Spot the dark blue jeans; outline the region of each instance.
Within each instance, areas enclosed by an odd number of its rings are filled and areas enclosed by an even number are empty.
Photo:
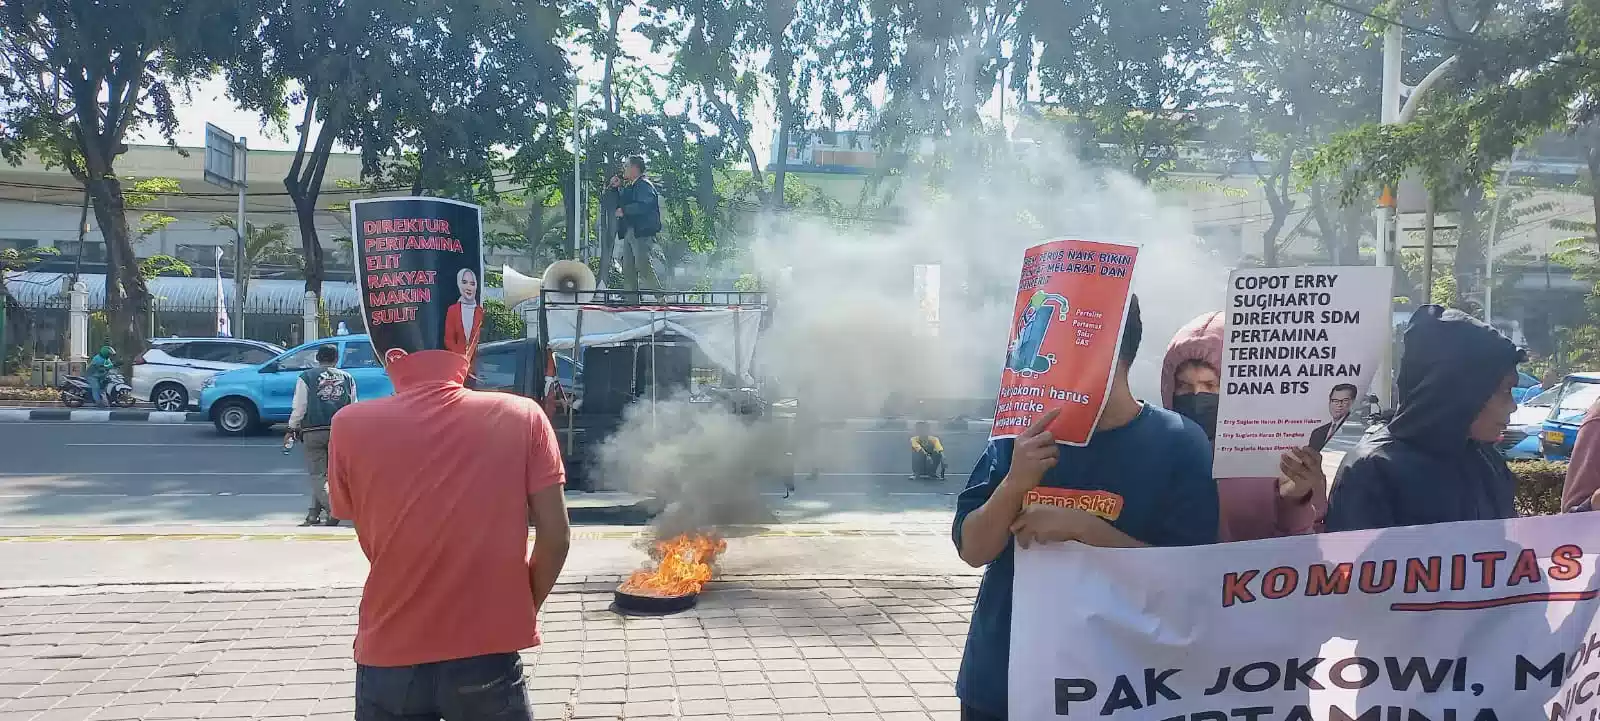
[[[355,721],[532,721],[533,715],[527,695],[520,656],[516,653],[487,655],[404,667],[378,667],[358,665],[355,688]]]

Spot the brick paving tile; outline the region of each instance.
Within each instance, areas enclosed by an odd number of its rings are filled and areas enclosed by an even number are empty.
[[[767,578],[715,582],[696,609],[666,618],[627,618],[607,612],[615,578],[561,584],[541,615],[544,646],[523,653],[536,718],[722,721],[956,721],[958,706],[951,694],[977,578],[779,579]],[[79,595],[24,594],[0,599],[0,628],[12,635],[0,651],[0,716],[9,721],[348,719],[353,711],[354,663],[350,656],[359,588],[334,588],[312,591],[85,592]]]

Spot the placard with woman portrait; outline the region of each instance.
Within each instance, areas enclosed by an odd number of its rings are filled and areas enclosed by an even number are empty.
[[[363,318],[374,346],[385,365],[409,354],[426,350],[444,350],[471,357],[477,345],[483,323],[482,289],[481,207],[472,204],[440,198],[407,197],[360,200],[351,202],[352,234]]]

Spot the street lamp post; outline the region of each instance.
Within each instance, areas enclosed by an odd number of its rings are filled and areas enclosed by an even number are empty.
[[[1392,22],[1384,31],[1380,118],[1382,125],[1398,122],[1400,111],[1403,28]],[[1393,265],[1392,259],[1397,189],[1385,188],[1375,210],[1376,266],[1389,267]],[[1392,392],[1393,342],[1385,343],[1375,374],[1376,384],[1375,393],[1380,408],[1392,408]]]
[[[1451,56],[1432,69],[1415,87],[1409,89],[1409,96],[1402,107],[1401,98],[1407,90],[1402,81],[1404,27],[1391,21],[1384,30],[1380,120],[1381,125],[1409,123],[1417,113],[1423,95],[1458,62],[1458,56]],[[1397,188],[1385,188],[1375,211],[1376,239],[1376,266],[1391,267],[1396,249],[1396,210]],[[1385,344],[1376,372],[1376,394],[1380,408],[1392,408],[1393,386],[1393,342]],[[1432,195],[1429,191],[1428,201],[1431,207]]]

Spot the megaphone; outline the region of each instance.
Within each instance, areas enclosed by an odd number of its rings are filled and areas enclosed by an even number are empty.
[[[502,265],[504,301],[507,307],[513,307],[525,301],[538,297],[541,289],[541,280],[527,276],[516,271],[508,265]]]
[[[596,279],[594,274],[585,264],[575,260],[561,260],[549,265],[542,277],[542,287],[569,296],[562,299],[568,302],[575,301],[578,293],[593,291],[596,287]]]

